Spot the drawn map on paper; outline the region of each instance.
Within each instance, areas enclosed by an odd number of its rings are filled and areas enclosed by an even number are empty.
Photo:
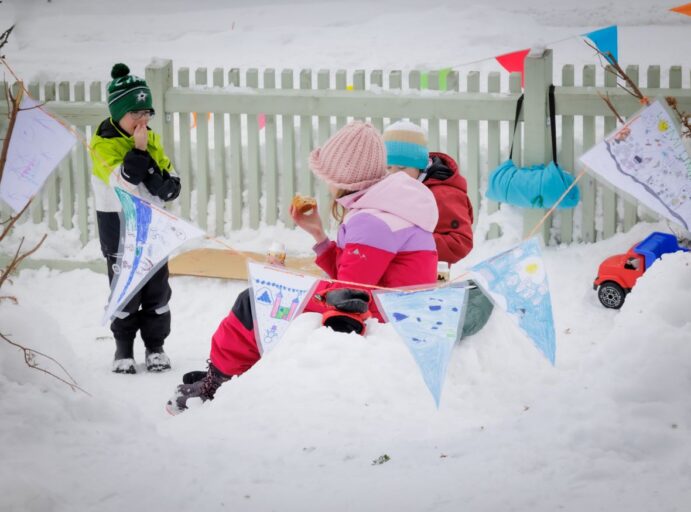
[[[656,100],[633,117],[622,127],[608,136],[604,140],[581,157],[580,161],[597,174],[617,188],[639,200],[643,204],[662,216],[683,226],[688,230],[691,225],[691,158],[685,148],[680,135],[670,114],[660,100]]]

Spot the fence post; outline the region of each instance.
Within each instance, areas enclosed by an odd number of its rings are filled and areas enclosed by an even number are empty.
[[[145,67],[145,79],[152,93],[153,107],[156,113],[155,117],[150,121],[151,128],[160,135],[164,150],[166,154],[173,162],[173,166],[175,169],[174,154],[174,146],[173,113],[165,111],[165,94],[169,88],[173,87],[173,71],[172,60],[168,59],[153,59],[150,64]]]
[[[525,135],[524,140],[523,165],[527,166],[546,163],[551,157],[550,136],[548,122],[549,118],[547,104],[549,86],[552,82],[552,50],[548,49],[541,55],[528,55],[525,60],[524,125]],[[526,209],[523,216],[524,236],[531,232],[547,211],[542,209]],[[548,218],[536,234],[541,234],[546,243],[549,238],[549,230],[552,220]]]

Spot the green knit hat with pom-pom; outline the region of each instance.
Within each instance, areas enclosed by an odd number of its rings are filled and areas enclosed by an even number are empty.
[[[138,77],[134,75],[130,75],[130,69],[124,64],[118,63],[113,66],[111,73],[112,80],[108,85],[108,105],[111,116],[114,121],[119,122],[126,113],[131,111],[150,110],[153,112],[153,107],[151,91],[143,78]]]

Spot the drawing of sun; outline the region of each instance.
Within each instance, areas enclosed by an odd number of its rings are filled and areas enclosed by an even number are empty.
[[[542,260],[536,256],[530,256],[520,261],[517,267],[517,271],[522,281],[531,281],[534,283],[539,284],[543,282],[545,278],[545,272]]]
[[[661,132],[666,132],[669,128],[669,124],[666,120],[662,119],[658,122],[658,130]]]

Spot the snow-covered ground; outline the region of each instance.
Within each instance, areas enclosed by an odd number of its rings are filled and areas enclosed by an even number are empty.
[[[123,376],[109,372],[114,347],[109,331],[98,324],[107,294],[106,275],[86,271],[25,270],[2,287],[2,295],[15,296],[19,303],[0,302],[0,331],[14,341],[55,357],[90,395],[75,392],[45,374],[27,368],[20,351],[0,339],[0,511],[230,510],[571,511],[684,511],[691,499],[691,254],[666,255],[643,276],[620,312],[601,307],[591,286],[600,261],[667,225],[641,223],[628,233],[594,244],[546,248],[544,256],[550,283],[557,336],[557,364],[552,368],[502,312],[495,312],[486,328],[455,347],[438,411],[408,351],[389,325],[372,324],[367,338],[334,333],[319,326],[318,315],[299,316],[280,345],[246,375],[222,387],[214,402],[172,418],[162,408],[184,371],[204,368],[211,335],[245,283],[177,276],[171,279],[173,326],[166,347],[175,367],[168,374]],[[574,5],[565,2],[490,0],[479,3],[442,1],[431,5],[421,1],[346,2],[216,1],[122,2],[17,0],[0,4],[0,21],[18,21],[16,36],[2,51],[23,78],[104,80],[113,62],[123,60],[139,73],[152,56],[173,58],[176,66],[433,68],[487,57],[618,23],[622,63],[684,64],[688,80],[691,19],[666,11],[674,2],[583,0]],[[309,248],[307,237],[280,227],[237,233],[230,240],[236,248],[264,250],[275,237],[285,241],[293,255]],[[501,210],[504,237],[488,242],[478,239],[473,253],[453,274],[518,242],[520,231],[518,212]],[[578,65],[594,62],[592,52],[576,40],[555,45],[555,57]],[[68,254],[77,241],[73,232],[49,235],[47,254]],[[61,376],[61,370],[39,356],[38,361]],[[138,343],[135,356],[142,367],[143,347]],[[391,459],[381,465],[372,462],[385,454]],[[26,224],[20,230],[41,230]]]

